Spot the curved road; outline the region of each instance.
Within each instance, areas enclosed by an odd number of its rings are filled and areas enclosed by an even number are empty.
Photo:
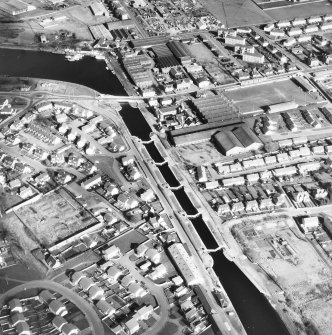
[[[22,285],[17,286],[14,288],[8,291],[0,297],[0,306],[2,306],[5,300],[20,293],[21,292],[26,289],[48,289],[59,293],[66,298],[76,305],[84,314],[87,319],[94,335],[104,335],[104,329],[102,323],[97,314],[93,309],[91,305],[86,301],[78,295],[69,289],[55,282],[47,280],[35,280]]]

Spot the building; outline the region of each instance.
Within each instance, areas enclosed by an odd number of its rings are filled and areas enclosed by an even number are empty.
[[[32,333],[29,326],[27,322],[21,322],[17,324],[16,329],[18,335],[31,335]]]
[[[213,140],[216,146],[223,154],[227,156],[240,154],[248,151],[260,149],[263,145],[257,136],[247,127],[239,127],[232,131],[221,131],[213,135]]]
[[[61,332],[62,329],[64,325],[68,323],[63,317],[59,316],[55,316],[53,320],[52,321],[53,326],[59,331]]]
[[[15,298],[13,299],[12,299],[8,302],[8,306],[11,312],[23,313],[23,308],[21,303],[19,299]]]
[[[30,4],[28,4],[21,0],[2,0],[0,3],[0,10],[1,10],[13,16],[25,13],[36,9],[36,7]]]
[[[175,243],[169,247],[168,251],[173,261],[176,265],[188,286],[197,284],[201,281],[201,277],[197,267],[192,258],[188,253],[185,248],[183,244],[179,243]]]
[[[103,3],[99,1],[95,2],[90,5],[90,8],[92,12],[95,16],[109,16],[109,13],[107,9]]]
[[[57,315],[64,316],[68,314],[68,311],[65,305],[60,301],[56,299],[53,299],[49,304],[49,309],[53,314]]]
[[[83,272],[79,271],[77,271],[73,273],[71,277],[72,284],[76,286],[77,285],[80,283],[81,279],[86,278],[86,276]]]
[[[85,181],[81,183],[81,186],[86,189],[89,189],[100,184],[102,180],[101,175],[97,174],[89,178]]]
[[[180,63],[184,65],[190,63],[192,58],[191,54],[188,48],[184,43],[177,41],[169,41],[167,44],[167,46],[178,60],[180,61]]]
[[[308,233],[318,228],[319,226],[319,218],[317,217],[305,217],[307,218],[303,218],[302,221],[301,226],[304,232],[307,233]]]
[[[292,37],[301,35],[303,33],[301,28],[297,27],[296,27],[289,29],[287,33],[288,35],[288,36]]]
[[[39,297],[41,301],[47,304],[51,301],[57,298],[55,298],[55,297],[50,291],[46,290],[42,290],[39,294]]]
[[[321,166],[319,161],[312,161],[314,162],[310,162],[302,163],[297,165],[298,168],[300,173],[303,174],[307,173],[308,172],[315,171],[319,170]]]
[[[62,333],[65,335],[76,335],[80,333],[80,332],[79,328],[74,325],[70,323],[65,324],[62,328]]]
[[[241,177],[236,177],[225,179],[224,178],[222,182],[225,187],[229,187],[237,185],[243,185],[245,184],[245,180],[244,177],[243,177],[239,176]]]
[[[88,291],[89,298],[92,300],[101,300],[104,296],[105,292],[104,291],[101,287],[99,287],[96,285],[95,285],[91,287],[90,288]]]
[[[225,38],[225,44],[232,45],[245,45],[246,43],[246,39],[244,37],[236,36],[227,35]]]
[[[99,300],[96,304],[96,306],[100,311],[103,315],[110,317],[111,316],[115,313],[116,309],[110,304],[107,301],[103,300]]]
[[[120,250],[117,246],[113,245],[108,248],[104,250],[103,251],[103,255],[104,259],[109,260],[113,258],[117,258],[121,255],[121,251]]]
[[[287,102],[279,103],[271,105],[269,105],[268,110],[268,111],[270,114],[283,112],[288,110],[295,109],[299,106],[298,105],[295,101],[289,101]]]
[[[21,313],[12,313],[11,316],[11,322],[12,326],[16,327],[20,322],[25,322],[25,318],[23,314]]]
[[[244,52],[242,55],[243,62],[244,61],[250,63],[256,63],[263,64],[265,60],[265,56],[257,52],[252,53]]]
[[[275,176],[278,177],[290,176],[296,174],[297,172],[297,170],[295,166],[290,166],[288,167],[276,169],[273,171]]]

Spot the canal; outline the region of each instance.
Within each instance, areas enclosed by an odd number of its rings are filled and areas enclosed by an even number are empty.
[[[88,57],[76,62],[69,62],[61,55],[40,52],[0,49],[0,74],[5,75],[25,77],[32,77],[65,81],[71,82],[87,86],[100,92],[116,95],[127,95],[115,75],[108,71],[104,62]],[[267,300],[232,262],[228,261],[221,251],[211,254],[214,260],[214,269],[231,300],[246,330],[248,335],[290,335],[279,317]],[[150,140],[151,129],[140,111],[126,104],[121,111],[121,116],[132,134],[145,141]],[[216,247],[216,242],[201,217],[191,220],[208,249],[212,249]],[[184,210],[189,214],[196,214],[197,210],[192,203],[184,189],[173,191]],[[179,183],[167,164],[159,167],[165,179],[172,187],[179,186]],[[162,162],[160,154],[154,144],[147,144],[146,148],[153,159],[157,162]]]

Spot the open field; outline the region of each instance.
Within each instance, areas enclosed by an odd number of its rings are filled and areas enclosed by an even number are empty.
[[[265,12],[271,17],[276,20],[291,19],[297,17],[308,17],[316,15],[328,14],[332,13],[332,4],[327,0],[317,2],[301,3],[292,4],[288,6],[272,9],[266,9]]]
[[[293,100],[300,105],[306,105],[312,103],[317,103],[317,101],[307,93],[306,93],[299,87],[289,79],[278,81],[272,83],[263,83],[258,85],[226,91],[225,94],[228,98],[232,99],[234,104],[243,113],[254,112],[270,105],[289,101]]]
[[[178,147],[176,150],[179,156],[184,163],[197,166],[202,164],[202,162],[207,163],[211,163],[220,161],[223,157],[221,153],[219,152],[211,142],[205,142],[203,143],[193,144],[186,146]]]
[[[38,201],[31,204],[31,205],[23,207],[14,212],[25,226],[28,231],[42,244],[48,247],[95,223],[97,220],[74,200],[70,198],[64,190],[60,190],[58,194],[54,192],[47,195]]]
[[[255,25],[267,23],[273,21],[268,14],[258,7],[255,3],[250,0],[202,0],[201,3],[218,19],[228,27],[236,27],[248,25]]]
[[[332,286],[331,282],[332,276],[332,271],[330,265],[327,265],[311,244],[298,229],[294,221],[290,219],[279,220],[276,217],[274,221],[267,220],[253,221],[238,224],[233,227],[233,234],[240,245],[243,251],[253,262],[258,264],[271,277],[283,291],[285,296],[285,305],[300,316],[307,329],[307,334],[312,334],[329,335],[332,328],[332,321],[330,313],[332,305]]]

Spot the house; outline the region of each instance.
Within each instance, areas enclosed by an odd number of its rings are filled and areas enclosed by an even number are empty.
[[[144,256],[146,252],[149,248],[145,245],[147,244],[140,244],[136,249],[136,254],[139,258],[140,257]]]
[[[55,316],[53,320],[52,321],[53,326],[59,331],[61,332],[62,329],[64,325],[68,323],[63,317],[59,316]]]
[[[75,271],[71,277],[72,284],[76,286],[77,285],[80,283],[81,279],[86,278],[86,276],[83,272],[79,271]]]
[[[172,278],[172,281],[175,286],[181,286],[183,283],[184,282],[182,277],[178,276],[176,276]]]
[[[90,278],[86,277],[85,277],[80,280],[79,284],[82,290],[86,292],[90,290],[89,289],[95,285],[97,284]]]
[[[76,335],[80,333],[80,332],[79,328],[74,325],[70,323],[65,324],[62,328],[62,333],[65,335]]]
[[[319,226],[319,218],[317,217],[305,217],[307,218],[303,218],[302,221],[301,226],[304,232],[307,233],[312,232],[310,231],[316,230]]]
[[[11,316],[11,322],[12,326],[16,327],[20,322],[25,322],[25,318],[23,314],[21,313],[12,313]]]
[[[32,333],[29,326],[27,322],[21,322],[17,324],[16,329],[18,335],[31,335]]]
[[[92,300],[101,300],[104,296],[105,293],[103,289],[102,288],[95,285],[96,286],[92,286],[88,291],[89,298]]]
[[[57,299],[53,299],[49,304],[49,309],[53,314],[57,315],[64,316],[68,314],[68,311],[66,307],[62,302]]]
[[[21,313],[23,312],[23,308],[21,303],[19,299],[15,298],[13,299],[12,299],[8,302],[8,306],[10,310],[12,313],[15,312]]]
[[[122,286],[127,287],[131,284],[135,282],[136,282],[134,277],[130,274],[126,275],[126,276],[122,278],[121,283]]]
[[[43,302],[47,304],[51,301],[55,299],[56,299],[54,295],[48,290],[42,290],[39,294],[39,299]]]
[[[83,182],[81,184],[82,187],[86,189],[89,189],[101,183],[102,179],[101,175],[99,174],[97,174],[89,178]]]
[[[103,300],[99,300],[96,304],[96,306],[100,311],[103,315],[110,317],[111,316],[115,313],[116,309],[110,304],[107,301]]]
[[[145,256],[146,257],[153,263],[155,264],[159,264],[161,260],[161,255],[159,251],[155,249],[151,248],[146,251]]]
[[[124,323],[126,329],[130,335],[131,335],[137,332],[140,328],[139,324],[138,323],[135,319],[131,319]]]
[[[116,266],[112,266],[108,268],[107,273],[108,276],[111,281],[116,281],[122,276],[123,272],[123,271]]]
[[[147,190],[140,195],[140,198],[143,200],[141,201],[149,202],[153,201],[155,199],[155,195],[152,189],[151,188]]]
[[[147,293],[147,291],[138,283],[134,282],[130,284],[129,283],[128,290],[135,298],[140,298],[146,295]]]
[[[113,245],[108,248],[104,250],[103,251],[103,256],[105,260],[109,260],[113,258],[117,258],[121,255],[121,251],[120,250],[117,246]]]
[[[150,274],[150,278],[153,280],[155,280],[164,276],[167,272],[167,270],[164,264],[159,264]]]

